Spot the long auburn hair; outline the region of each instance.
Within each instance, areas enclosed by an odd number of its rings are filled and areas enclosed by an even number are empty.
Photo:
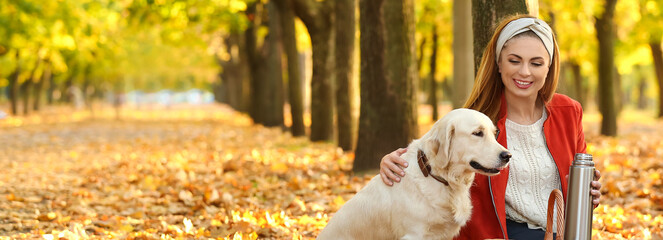
[[[470,108],[481,112],[485,114],[496,124],[500,117],[501,99],[505,88],[500,75],[496,61],[496,42],[505,26],[511,21],[522,18],[536,18],[530,15],[521,14],[508,17],[500,22],[484,51],[479,68],[476,75],[472,91],[468,99],[464,105],[464,108]],[[554,52],[544,86],[538,91],[538,97],[545,105],[551,100],[556,90],[558,84],[559,68],[559,52],[556,39],[553,33],[553,38]]]

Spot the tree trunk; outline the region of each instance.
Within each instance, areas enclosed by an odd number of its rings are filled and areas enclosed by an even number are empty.
[[[527,5],[525,0],[472,0],[473,33],[474,41],[473,53],[474,57],[474,72],[476,73],[480,64],[481,58],[484,52],[485,47],[488,43],[493,35],[496,24],[504,18],[508,16],[520,13],[521,14],[527,14],[528,12]]]
[[[294,0],[295,12],[307,27],[311,38],[312,50],[312,62],[311,97],[311,132],[310,139],[313,141],[332,141],[334,131],[334,95],[332,78],[333,56],[333,38],[332,33],[333,19],[331,14],[332,10],[332,1]]]
[[[617,130],[616,117],[617,117],[614,88],[614,40],[615,32],[613,22],[613,18],[615,10],[616,0],[606,0],[604,5],[605,9],[601,17],[596,18],[595,26],[597,33],[596,32],[599,45],[598,66],[598,73],[599,78],[598,87],[599,110],[603,116],[601,126],[601,134],[608,136],[616,136]]]
[[[283,126],[284,122],[284,96],[282,66],[282,59],[283,53],[281,43],[280,16],[277,8],[273,1],[266,4],[269,18],[268,25],[269,29],[269,33],[266,38],[267,50],[267,74],[266,85],[261,87],[268,89],[265,93],[267,94],[267,99],[265,107],[266,117],[264,124],[266,126]]]
[[[32,71],[31,72],[29,77],[22,83],[20,87],[22,99],[23,101],[23,113],[24,115],[28,115],[30,111],[30,107],[29,103],[32,86],[36,80],[35,80],[37,72],[42,61],[42,60],[38,58],[36,62]]]
[[[643,73],[642,74],[642,70],[641,65],[636,65],[635,68],[636,73],[637,71],[638,81],[638,93],[637,108],[641,110],[643,110],[647,108],[647,98],[645,94],[647,87],[647,79]]]
[[[46,82],[50,82],[52,72],[51,71],[51,65],[48,59],[45,63],[43,71],[41,78],[38,83],[35,84],[33,91],[34,94],[33,111],[39,111],[40,109],[41,102],[41,98],[43,94],[43,89]]]
[[[361,71],[361,100],[358,143],[352,171],[358,172],[377,168],[380,160],[384,155],[395,150],[399,147],[405,147],[418,133],[415,94],[417,77],[414,52],[414,23],[413,0],[398,1],[380,0],[360,0],[360,33]]]
[[[238,83],[235,89],[238,93],[237,105],[235,109],[246,114],[248,111],[250,100],[250,86],[249,70],[250,68],[249,63],[249,59],[247,55],[246,47],[245,34],[238,33],[236,37],[238,40],[238,52],[237,54],[239,59],[237,65],[237,67],[239,70],[235,78]]]
[[[432,39],[433,44],[432,45],[432,51],[429,63],[430,63],[430,70],[429,77],[430,85],[429,102],[432,108],[432,120],[433,122],[437,121],[438,117],[438,108],[437,101],[438,103],[437,94],[437,84],[435,78],[437,62],[438,38],[437,27],[434,23]]]
[[[557,93],[566,94],[564,95],[572,96],[571,89],[569,86],[571,80],[568,76],[571,70],[570,69],[570,64],[566,62],[560,62],[559,68],[558,83],[556,90]]]
[[[616,65],[613,69],[614,83],[613,87],[614,89],[616,110],[616,115],[619,115],[621,112],[625,103],[629,102],[627,98],[627,97],[629,97],[624,95],[621,88],[622,84],[622,77],[619,73],[617,68]]]
[[[426,37],[423,37],[420,43],[418,48],[417,63],[418,73],[420,73],[421,72],[422,64],[424,56],[427,39]]]
[[[214,86],[215,100],[229,105],[237,111],[246,111],[244,102],[242,98],[246,71],[246,62],[241,35],[238,33],[233,32],[225,40],[225,44],[227,48],[230,59],[226,61],[219,59],[216,60],[221,66],[223,70],[219,75],[220,79],[219,83],[215,83]]]
[[[46,80],[48,80],[48,87],[46,95],[47,97],[47,103],[48,105],[52,105],[56,99],[55,98],[55,92],[57,88],[57,86],[55,82],[55,77],[51,70],[51,74],[50,77]],[[62,96],[60,93],[60,97]]]
[[[222,70],[221,72],[217,74],[218,78],[217,81],[213,82],[211,86],[213,95],[214,95],[214,101],[220,103],[226,103],[227,99],[226,98],[226,91],[225,87],[228,85],[224,84],[225,74],[225,70]],[[226,67],[224,67],[222,63],[221,66],[222,69],[226,69]],[[217,62],[221,60],[217,58]]]
[[[11,114],[15,116],[18,115],[18,81],[21,69],[19,59],[19,51],[17,50],[15,55],[15,59],[17,64],[15,69],[10,75],[8,81],[8,88],[9,98],[10,102]]]
[[[661,41],[660,40],[656,41],[653,41],[649,44],[654,62],[654,66],[657,79],[659,96],[658,103],[658,117],[663,119],[663,60],[663,51],[661,48]]]
[[[91,76],[92,67],[91,63],[88,63],[84,71],[82,89],[84,103],[88,108],[91,114],[92,118],[94,118],[93,97],[95,90]]]
[[[331,45],[332,34],[331,29],[321,29],[311,34],[311,38],[313,51],[313,67],[311,87],[311,141],[329,141],[333,140],[333,122],[334,98],[331,74],[331,60],[332,54]]]
[[[261,53],[258,50],[256,31],[261,24],[262,6],[259,2],[255,2],[247,7],[246,13],[249,19],[252,19],[248,27],[245,32],[246,52],[249,64],[250,82],[250,101],[249,114],[250,116],[256,124],[264,124],[266,118],[263,109],[266,96],[265,92],[269,90],[264,86],[266,77],[265,68],[263,64],[265,60]]]
[[[30,93],[32,82],[32,77],[30,77],[24,81],[20,86],[21,97],[23,104],[22,103],[23,109],[23,115],[28,115],[30,111],[29,110],[29,105]],[[34,74],[35,69],[31,75]]]
[[[570,66],[571,74],[573,77],[573,83],[575,91],[573,92],[575,96],[574,97],[582,106],[586,106],[585,99],[586,99],[583,85],[583,81],[581,73],[580,65],[576,62],[574,61],[569,63]]]
[[[473,37],[472,26],[473,22],[472,17],[472,2],[467,0],[454,0],[453,7],[453,80],[453,87],[452,96],[450,96],[454,108],[458,108],[463,106],[472,89],[474,81],[474,72],[473,49],[472,41]]]
[[[73,82],[75,77],[75,75],[71,74],[69,74],[66,79],[62,88],[62,101],[66,103],[71,103],[73,99],[73,96],[71,91],[73,86]]]
[[[440,85],[443,94],[442,95],[442,99],[451,100],[450,98],[453,96],[453,89],[450,82],[449,76],[445,76],[443,80]]]
[[[335,17],[335,60],[336,92],[337,121],[338,125],[337,129],[338,133],[338,146],[346,151],[350,151],[354,149],[357,128],[355,119],[353,115],[354,90],[355,86],[353,66],[354,64],[354,51],[356,24],[355,10],[356,0],[335,0],[334,19]]]
[[[417,107],[416,95],[419,76],[418,75],[416,63],[415,44],[415,14],[414,10],[415,0],[404,0],[402,1],[385,1],[382,16],[384,19],[385,27],[389,26],[390,31],[385,31],[386,35],[386,54],[387,59],[386,63],[388,78],[388,86],[393,86],[392,90],[396,95],[398,101],[396,106],[397,110],[401,114],[395,119],[399,119],[397,129],[402,129],[401,135],[398,139],[405,142],[405,145],[418,136]]]
[[[281,14],[282,42],[285,50],[287,61],[288,91],[288,100],[290,107],[292,123],[291,130],[293,136],[305,136],[305,128],[303,119],[304,109],[303,84],[303,79],[300,74],[299,65],[299,54],[297,49],[297,45],[295,27],[295,19],[293,9],[292,0],[274,1],[276,2]]]

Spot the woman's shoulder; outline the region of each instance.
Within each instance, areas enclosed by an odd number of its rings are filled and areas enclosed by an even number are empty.
[[[546,105],[550,108],[572,110],[582,112],[582,108],[581,104],[577,101],[568,96],[559,93],[555,93],[553,97],[549,103]]]

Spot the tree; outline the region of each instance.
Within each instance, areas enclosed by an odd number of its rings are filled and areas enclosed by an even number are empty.
[[[420,79],[427,79],[419,84],[418,91],[427,92],[427,103],[433,105],[432,98],[437,99],[436,103],[442,100],[448,100],[453,101],[456,92],[451,85],[456,81],[450,80],[453,72],[454,60],[457,60],[453,53],[452,47],[453,43],[453,21],[452,17],[453,13],[452,9],[453,3],[449,0],[442,1],[434,0],[427,0],[423,1],[418,1],[415,7],[416,33],[415,38],[419,43],[417,58],[417,66]],[[437,116],[433,108],[433,121],[437,120]],[[431,43],[434,36],[437,38],[437,42]],[[465,54],[471,58],[471,52]],[[471,84],[472,79],[468,79],[468,84]],[[469,22],[467,26],[471,26]]]
[[[293,0],[295,13],[302,21],[308,30],[311,39],[312,49],[312,64],[311,95],[311,132],[310,139],[313,141],[329,141],[333,140],[333,136],[334,124],[333,120],[334,112],[334,100],[332,74],[333,60],[333,37],[332,33],[333,19],[333,1],[299,0]]]
[[[22,93],[27,92],[26,88],[29,86],[27,81],[21,82],[22,71],[27,67],[21,64],[22,58],[25,52],[20,50],[23,48],[34,47],[29,44],[34,38],[39,37],[39,32],[35,30],[38,26],[43,27],[42,22],[37,20],[42,17],[42,13],[37,5],[29,1],[19,0],[21,1],[2,2],[2,8],[0,8],[0,38],[0,45],[4,52],[15,51],[15,70],[10,74],[8,87],[11,112],[14,115],[18,114],[18,103],[19,97],[23,98],[24,102],[27,102],[27,97]],[[24,113],[28,111],[27,104],[24,109]],[[19,52],[23,52],[22,56]]]
[[[663,51],[661,48],[661,39],[658,40],[652,40],[649,44],[654,62],[654,66],[657,79],[659,96],[659,102],[658,117],[663,119],[663,97],[660,96],[663,94]]]
[[[617,0],[606,0],[604,6],[603,12],[600,17],[597,17],[595,22],[596,34],[599,46],[598,65],[598,74],[599,78],[598,87],[599,110],[603,116],[601,126],[601,134],[608,136],[616,136],[617,132],[617,125],[616,121],[617,115],[615,99],[614,86],[615,81],[614,76],[614,47],[615,31],[613,21],[615,7]]]
[[[226,49],[223,55],[229,57],[227,60],[220,57],[218,53],[216,57],[218,63],[222,69],[219,75],[221,81],[215,85],[215,97],[219,99],[220,102],[226,103],[238,111],[242,112],[246,112],[247,108],[246,104],[248,100],[246,98],[245,93],[248,87],[247,85],[248,65],[244,40],[241,33],[238,31],[234,31],[224,38]]]
[[[246,53],[249,64],[250,82],[250,95],[251,97],[249,111],[249,115],[255,123],[262,123],[264,118],[261,108],[263,105],[263,96],[267,95],[263,92],[268,89],[261,87],[265,78],[265,73],[262,64],[263,61],[261,53],[258,49],[257,32],[258,27],[262,24],[262,12],[258,9],[259,2],[255,2],[247,7],[246,13],[250,21],[249,25],[245,32],[246,49],[247,53]]]
[[[650,50],[653,61],[653,65],[658,87],[658,117],[663,119],[663,50],[660,45],[663,43],[663,27],[660,23],[663,18],[663,4],[659,1],[645,0],[641,0],[639,4],[641,19],[638,23],[640,28],[633,30],[639,33],[645,33],[644,37]]]
[[[43,60],[36,54],[36,59],[29,76],[26,78],[20,86],[20,92],[22,96],[23,104],[23,114],[28,115],[30,111],[30,107],[29,102],[32,91],[32,85],[35,84],[36,79],[39,78],[38,71]]]
[[[583,86],[583,78],[582,78],[580,65],[576,62],[569,62],[571,74],[572,74],[574,90],[573,95],[575,100],[577,100],[581,105],[586,106],[585,88]]]
[[[418,133],[415,94],[417,77],[414,50],[414,1],[360,0],[360,8],[361,101],[358,140],[353,170],[357,172],[377,168],[381,157],[399,147],[406,146]]]
[[[253,19],[251,24],[247,29],[245,34],[251,77],[251,103],[249,113],[255,122],[261,124],[268,126],[279,126],[283,124],[283,94],[281,68],[281,53],[279,26],[279,17],[275,6],[271,2],[266,5],[268,13],[270,17],[268,21],[269,31],[260,50],[258,50],[256,29],[262,24],[262,12],[258,11],[258,5],[261,3],[256,2],[247,8],[247,14]]]
[[[276,0],[275,2],[278,6],[281,14],[282,42],[285,50],[287,61],[288,91],[288,98],[290,106],[292,123],[291,130],[293,136],[301,136],[305,135],[305,128],[303,120],[304,107],[303,88],[302,77],[299,68],[299,56],[296,43],[295,18],[292,4],[292,0]]]
[[[265,126],[283,126],[284,102],[284,98],[282,72],[282,56],[283,54],[281,40],[281,28],[279,12],[274,2],[269,2],[267,5],[269,19],[268,20],[269,33],[267,36],[266,42],[268,49],[268,55],[266,60],[267,68],[267,82],[265,86],[259,86],[269,89],[266,91],[267,97],[266,105],[264,109],[266,112]]]
[[[33,107],[33,111],[38,111],[40,110],[41,102],[41,98],[43,94],[43,89],[45,84],[50,81],[52,73],[52,67],[51,62],[48,58],[44,60],[43,67],[43,71],[38,81],[34,86],[33,92],[34,96]]]
[[[499,21],[508,16],[516,14],[524,14],[528,13],[527,5],[525,0],[505,0],[501,1],[495,0],[472,0],[472,17],[474,44],[473,52],[474,56],[474,70],[475,74],[478,69],[485,47],[488,43],[493,35],[495,26]]]
[[[473,37],[472,27],[473,23],[472,16],[472,2],[465,0],[454,0],[453,5],[453,74],[454,74],[452,103],[454,108],[462,107],[470,93],[474,82],[474,71],[473,51],[471,41]],[[482,44],[488,44],[486,42]]]
[[[562,82],[567,80],[566,85],[568,87],[566,93],[581,104],[586,107],[590,82],[588,81],[594,74],[595,68],[594,68],[597,50],[596,42],[593,34],[594,26],[593,10],[594,2],[578,0],[568,1],[543,0],[540,1],[542,9],[549,9],[546,11],[542,11],[542,18],[548,22],[554,30],[560,53],[559,55],[561,65],[558,91],[564,91]]]
[[[338,134],[338,146],[347,151],[354,149],[357,128],[356,124],[356,120],[353,114],[354,91],[355,87],[354,74],[353,68],[354,62],[354,51],[356,24],[355,10],[356,0],[335,0],[334,12],[335,24],[335,61],[336,93],[337,122],[338,124],[337,130]]]
[[[439,113],[438,112],[438,106],[437,101],[438,103],[437,92],[437,83],[435,79],[435,75],[437,67],[437,62],[438,38],[437,27],[435,26],[433,27],[432,42],[432,52],[430,58],[430,71],[428,79],[430,83],[429,96],[429,102],[432,108],[432,120],[433,122],[437,121]]]
[[[18,81],[19,75],[21,71],[20,52],[21,51],[17,50],[15,52],[15,59],[16,65],[15,69],[10,75],[8,79],[9,80],[8,87],[9,98],[10,102],[11,114],[13,115],[17,115],[18,113],[18,85],[19,87]]]

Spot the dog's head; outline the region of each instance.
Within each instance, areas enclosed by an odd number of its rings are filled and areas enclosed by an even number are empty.
[[[497,174],[508,165],[511,155],[508,150],[498,143],[496,139],[496,128],[490,119],[484,113],[469,109],[455,109],[447,114],[435,123],[430,131],[423,138],[427,155],[437,160],[435,164],[437,168],[448,168],[452,171],[457,172],[464,172],[471,171],[491,176]]]

